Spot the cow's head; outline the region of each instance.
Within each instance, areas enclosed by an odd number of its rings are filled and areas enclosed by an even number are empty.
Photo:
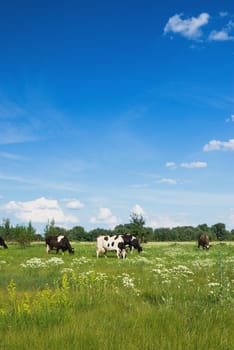
[[[132,246],[136,249],[137,249],[139,253],[142,252],[143,248],[141,247],[137,238],[133,237],[132,241],[131,242]]]
[[[75,252],[75,250],[72,246],[69,251],[70,254],[74,254]]]

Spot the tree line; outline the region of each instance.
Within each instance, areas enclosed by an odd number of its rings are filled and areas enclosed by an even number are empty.
[[[75,226],[69,230],[62,227],[56,226],[54,220],[48,221],[45,227],[43,235],[37,233],[30,220],[27,226],[21,225],[12,226],[9,219],[3,219],[2,225],[0,227],[0,236],[4,238],[7,241],[16,242],[22,246],[28,245],[33,241],[44,241],[45,237],[51,235],[66,235],[70,240],[91,242],[96,240],[99,235],[113,235],[126,234],[124,233],[135,235],[141,242],[154,241],[158,242],[165,241],[196,241],[198,237],[201,233],[207,233],[211,241],[225,241],[234,240],[234,229],[230,231],[226,229],[225,223],[217,223],[211,226],[204,224],[199,225],[195,227],[191,226],[181,226],[170,228],[156,228],[146,227],[144,217],[134,213],[130,215],[130,223],[118,225],[113,229],[97,228],[87,231],[81,226]]]

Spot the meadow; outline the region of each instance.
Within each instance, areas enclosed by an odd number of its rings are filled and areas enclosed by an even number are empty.
[[[142,253],[128,253],[126,260],[118,260],[114,253],[108,253],[108,258],[101,257],[96,259],[95,243],[72,243],[76,251],[74,255],[49,253],[48,258],[45,253],[45,245],[40,242],[24,249],[10,243],[8,250],[0,249],[0,323],[1,334],[0,350],[48,349],[103,350],[230,350],[234,350],[234,245],[230,243],[214,243],[209,251],[199,250],[195,242],[189,243],[148,243],[144,245]]]

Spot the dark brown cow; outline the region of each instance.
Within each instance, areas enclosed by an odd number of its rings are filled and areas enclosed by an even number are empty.
[[[0,238],[0,246],[3,246],[6,250],[8,247],[3,238],[1,236]]]
[[[58,235],[60,236],[52,236],[46,237],[45,241],[46,243],[46,253],[48,254],[50,250],[51,250],[55,249],[57,254],[61,248],[62,252],[63,254],[67,249],[71,255],[72,254],[74,253],[74,248],[72,248],[69,241],[67,237],[63,235]]]
[[[201,234],[198,239],[198,248],[202,247],[204,249],[208,249],[210,248],[209,239],[208,235],[206,234]]]

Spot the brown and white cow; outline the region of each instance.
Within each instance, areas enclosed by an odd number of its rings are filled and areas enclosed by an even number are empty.
[[[204,249],[209,249],[210,247],[209,240],[209,236],[206,234],[201,234],[198,238],[198,248],[202,247]]]
[[[57,236],[50,236],[46,237],[45,241],[46,243],[46,253],[48,254],[50,250],[51,250],[55,249],[57,254],[61,248],[63,255],[64,253],[64,252],[68,250],[69,253],[72,254],[74,253],[74,248],[72,248],[69,241],[67,237],[63,235],[59,235]]]
[[[117,235],[113,236],[101,236],[97,237],[97,247],[96,254],[98,259],[99,255],[100,254],[104,254],[105,258],[106,256],[106,252],[109,251],[116,251],[116,256],[117,254],[118,259],[121,258],[125,259],[126,257],[126,251],[123,237],[119,236],[120,235]]]

